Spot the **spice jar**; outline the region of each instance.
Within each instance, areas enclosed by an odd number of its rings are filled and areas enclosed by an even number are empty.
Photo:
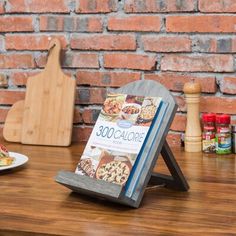
[[[208,153],[214,153],[216,149],[215,138],[215,114],[211,113],[207,113],[202,115],[203,135],[202,133],[202,148],[203,152]]]
[[[219,154],[230,154],[231,152],[231,139],[230,120],[230,116],[228,115],[217,115],[216,118],[216,153]]]
[[[231,125],[232,139],[232,152],[235,153],[236,153],[236,125]]]

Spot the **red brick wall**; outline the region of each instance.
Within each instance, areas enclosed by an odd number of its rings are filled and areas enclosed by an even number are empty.
[[[77,91],[74,122],[74,140],[86,140],[96,119],[108,87],[119,87],[129,82],[144,79],[151,79],[162,83],[173,92],[179,105],[179,109],[173,124],[169,137],[172,144],[180,144],[180,134],[184,131],[186,119],[186,107],[182,92],[183,84],[193,78],[201,82],[203,90],[201,102],[201,112],[214,112],[231,114],[233,119],[236,112],[236,83],[235,64],[236,42],[236,0],[126,0],[29,0],[0,0],[0,129],[2,128],[8,110],[13,103],[24,98],[27,76],[37,73],[44,67],[48,42],[48,37],[59,37],[65,51],[62,64],[65,71],[76,77],[78,86]]]

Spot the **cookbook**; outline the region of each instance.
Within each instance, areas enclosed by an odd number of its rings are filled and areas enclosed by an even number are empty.
[[[125,185],[131,173],[132,169],[142,152],[142,147],[143,147],[154,122],[158,115],[162,102],[161,97],[148,97],[123,94],[108,94],[86,146],[75,171],[76,174],[83,175],[121,185]]]

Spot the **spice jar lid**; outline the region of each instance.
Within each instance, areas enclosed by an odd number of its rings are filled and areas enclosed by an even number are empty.
[[[230,124],[230,116],[228,115],[216,115],[216,123],[229,124]]]
[[[232,125],[231,124],[231,128],[232,132],[236,132],[236,124]]]
[[[205,122],[215,122],[216,115],[213,113],[204,113],[202,116],[202,121]]]

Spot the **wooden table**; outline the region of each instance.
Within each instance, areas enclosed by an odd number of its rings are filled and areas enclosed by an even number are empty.
[[[0,201],[1,205],[0,216],[0,235],[67,235],[205,235],[236,235],[236,161],[234,155],[221,157],[213,155],[193,154],[185,153],[179,149],[174,149],[174,153],[188,180],[191,188],[189,192],[179,192],[159,187],[147,189],[140,209],[135,209],[79,195],[54,182],[54,176],[61,169],[74,171],[76,165],[84,148],[83,144],[75,144],[68,148],[32,146],[5,143],[9,150],[25,154],[29,157],[29,161],[24,167],[10,171],[0,172]],[[166,173],[163,161],[159,158],[156,170]],[[0,143],[4,143],[1,138]]]

